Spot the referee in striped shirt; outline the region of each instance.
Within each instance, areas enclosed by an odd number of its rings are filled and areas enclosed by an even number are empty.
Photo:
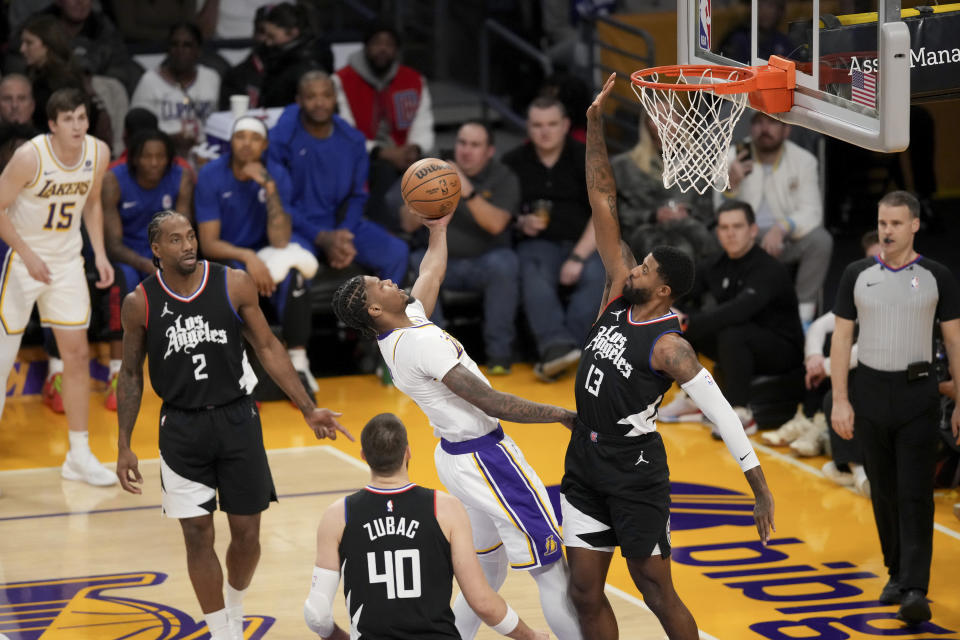
[[[938,384],[932,368],[934,319],[939,319],[955,386],[960,398],[960,393],[960,314],[960,286],[946,267],[914,252],[914,237],[919,227],[919,201],[906,191],[893,191],[878,201],[878,228],[882,249],[879,257],[861,259],[847,266],[840,282],[835,305],[836,323],[831,346],[833,394],[832,427],[842,437],[850,440],[855,432],[862,443],[874,514],[889,579],[878,600],[886,604],[900,603],[898,617],[909,625],[918,624],[932,617],[926,598],[930,572],[934,515],[933,489],[939,413]],[[857,373],[848,396],[848,366],[855,322],[859,322]],[[951,416],[952,433],[960,439],[960,407]]]

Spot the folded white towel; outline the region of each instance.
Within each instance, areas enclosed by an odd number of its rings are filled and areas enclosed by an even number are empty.
[[[296,269],[307,279],[313,278],[319,267],[318,261],[314,254],[295,243],[289,243],[284,248],[265,247],[257,252],[258,257],[266,264],[275,283],[282,282],[291,269]]]

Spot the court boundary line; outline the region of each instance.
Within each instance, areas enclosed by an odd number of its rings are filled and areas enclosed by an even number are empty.
[[[369,468],[364,463],[341,451],[332,445],[326,444],[321,445],[275,448],[266,449],[268,455],[272,453],[293,453],[311,450],[319,450],[331,452],[334,456],[349,462],[365,471]],[[62,465],[46,467],[33,467],[21,469],[14,469],[0,470],[0,477],[11,475],[18,475],[40,471],[47,471],[60,470]],[[160,458],[156,457],[154,458],[139,458],[138,462],[159,462]],[[111,463],[102,463],[107,469],[116,470],[116,462]]]
[[[604,590],[617,596],[625,601],[634,605],[644,610],[652,613],[650,609],[643,600],[618,588],[606,583]],[[698,633],[701,640],[719,640],[718,638],[698,628]]]
[[[822,471],[798,459],[780,452],[764,444],[752,441],[753,446],[768,455],[798,468],[818,477],[829,480]],[[946,526],[934,521],[934,529],[950,537],[960,540],[960,533]],[[831,483],[856,495],[861,496],[853,487],[841,487]]]

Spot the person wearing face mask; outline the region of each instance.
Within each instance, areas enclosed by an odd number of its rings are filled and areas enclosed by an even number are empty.
[[[230,106],[230,95],[246,95],[249,99],[249,107],[252,109],[260,106],[260,94],[265,72],[264,57],[267,53],[265,18],[269,7],[265,6],[257,9],[254,20],[253,38],[255,42],[254,46],[246,58],[236,65],[232,67],[224,74],[221,86],[220,103],[220,110],[228,110]]]
[[[321,70],[331,74],[333,70],[333,57],[329,44],[321,37],[309,31],[306,16],[301,8],[296,5],[286,2],[272,6],[266,13],[264,19],[264,47],[263,59],[265,70],[259,98],[260,107],[284,107],[294,102],[297,95],[297,82],[304,73],[313,70]]]

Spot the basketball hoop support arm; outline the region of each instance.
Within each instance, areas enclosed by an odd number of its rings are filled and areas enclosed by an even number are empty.
[[[767,65],[756,68],[758,72],[755,81],[755,89],[749,92],[749,103],[752,108],[773,114],[787,112],[793,107],[793,92],[796,86],[796,63],[778,56],[771,56]]]

